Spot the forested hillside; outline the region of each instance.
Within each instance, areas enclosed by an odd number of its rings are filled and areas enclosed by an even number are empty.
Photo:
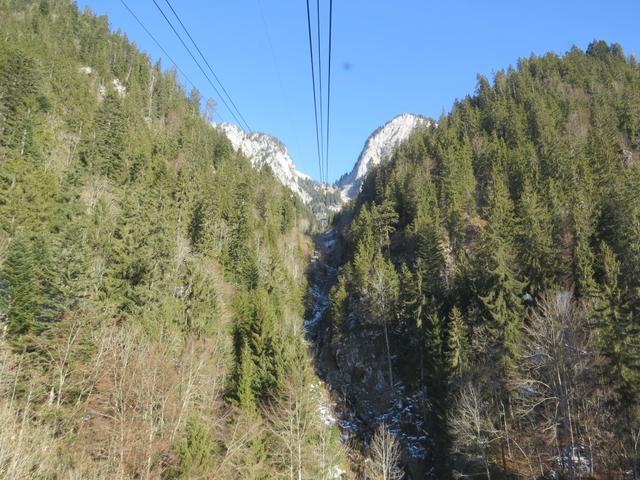
[[[317,415],[324,391],[315,381],[301,333],[310,214],[269,172],[257,172],[200,113],[201,96],[195,89],[187,96],[167,65],[154,64],[121,34],[110,34],[107,18],[80,11],[68,0],[1,0],[0,15],[0,478],[272,478],[291,473],[309,478],[334,478],[344,465],[335,430]]]
[[[314,217],[300,199],[278,181],[269,168],[256,169],[211,122],[211,112],[196,89],[186,92],[172,66],[154,63],[121,33],[111,33],[107,18],[79,11],[71,0],[0,0],[0,478],[330,479],[475,478],[640,478],[640,65],[618,45],[599,41],[560,55],[531,56],[489,80],[479,76],[477,90],[435,122],[425,120],[391,155],[383,144],[357,198],[334,217],[333,228],[312,240]]]
[[[338,280],[331,290],[332,348],[345,359],[345,349],[379,346],[373,357],[384,358],[384,383],[369,391],[370,398],[387,397],[389,405],[405,401],[420,392],[429,444],[426,463],[436,479],[457,476],[548,478],[639,478],[640,469],[640,68],[634,57],[625,57],[620,45],[594,41],[585,52],[575,48],[562,57],[552,54],[520,60],[517,67],[496,73],[492,82],[479,76],[476,94],[460,101],[434,125],[415,134],[397,150],[390,161],[370,173],[354,206],[336,221],[344,236],[345,250]]]

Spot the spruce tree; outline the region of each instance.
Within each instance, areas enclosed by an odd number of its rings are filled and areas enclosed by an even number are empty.
[[[119,180],[121,175],[125,172],[124,157],[123,153],[125,145],[126,127],[126,118],[121,99],[115,93],[109,92],[96,114],[93,127],[87,131],[81,153],[84,161],[94,172]]]
[[[33,59],[18,50],[9,52],[6,58],[0,58],[0,145],[24,150],[24,143],[27,139],[24,135],[28,135],[32,116],[36,108],[35,99],[38,89],[38,75],[36,65]]]
[[[487,294],[480,298],[486,310],[486,319],[495,344],[494,353],[499,363],[506,368],[512,367],[518,351],[518,345],[525,314],[523,295],[525,284],[519,280],[509,266],[509,258],[504,246],[498,245],[491,257],[492,268],[489,272],[489,283],[487,287]]]
[[[469,345],[467,327],[464,319],[459,309],[455,306],[449,314],[448,323],[447,348],[448,367],[453,376],[458,376],[464,371],[467,366],[469,358]]]
[[[600,339],[600,347],[611,362],[612,373],[622,385],[620,392],[627,404],[636,405],[640,402],[640,330],[634,312],[633,306],[629,301],[629,296],[619,282],[620,274],[620,264],[617,260],[615,254],[606,244],[602,242],[601,247],[602,268],[604,277],[601,289],[597,296],[595,306],[597,327]]]
[[[552,287],[556,281],[556,271],[558,267],[558,256],[554,246],[549,215],[547,210],[538,197],[532,186],[526,183],[520,199],[519,208],[520,212],[517,230],[517,240],[518,258],[524,274],[528,281],[528,293],[534,297]]]
[[[4,307],[7,312],[10,333],[14,335],[24,335],[34,328],[39,313],[40,293],[36,280],[36,260],[31,243],[27,238],[15,238],[9,248],[6,259],[3,265],[2,278],[6,284],[6,288],[3,301]]]
[[[394,204],[390,200],[386,200],[379,205],[373,205],[371,213],[373,231],[380,233],[379,246],[380,250],[385,249],[389,250],[390,244],[390,236],[395,230],[395,226],[399,219],[398,213],[395,210]]]
[[[345,326],[348,312],[347,309],[347,304],[348,294],[346,286],[346,281],[344,276],[340,276],[337,283],[331,289],[329,295],[329,317],[331,324],[334,333],[340,333]]]
[[[252,352],[250,348],[245,344],[241,347],[237,377],[235,388],[235,393],[239,406],[247,412],[251,412],[255,411],[256,405],[256,398],[254,390],[256,384],[255,369]]]

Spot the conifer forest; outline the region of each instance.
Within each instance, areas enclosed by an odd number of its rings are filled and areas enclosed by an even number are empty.
[[[640,64],[618,44],[595,39],[587,48],[525,57],[489,78],[478,76],[476,89],[437,118],[425,120],[379,164],[369,169],[356,196],[342,203],[338,191],[316,185],[311,201],[293,192],[267,163],[259,168],[212,123],[200,92],[181,83],[176,67],[153,60],[101,17],[69,0],[0,0],[0,479],[373,479],[640,479]]]

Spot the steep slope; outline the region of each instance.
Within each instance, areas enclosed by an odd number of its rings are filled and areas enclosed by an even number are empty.
[[[346,203],[357,196],[368,171],[389,158],[395,148],[419,127],[426,127],[432,123],[428,118],[408,113],[397,116],[371,134],[365,143],[363,150],[351,171],[345,174],[333,185],[322,185],[307,175],[298,171],[284,144],[272,135],[256,132],[246,132],[234,124],[222,123],[213,123],[214,127],[224,133],[229,139],[235,150],[241,152],[249,158],[255,168],[259,169],[268,166],[281,183],[290,189],[320,218],[325,218],[326,214],[325,201],[330,212],[337,212]]]
[[[397,116],[371,134],[366,141],[362,152],[352,170],[340,178],[336,183],[344,203],[357,196],[360,190],[363,180],[371,169],[390,157],[395,148],[402,142],[417,128],[430,125],[431,121],[427,118],[409,113],[405,113]]]
[[[337,430],[324,421],[318,410],[325,392],[316,379],[300,329],[304,315],[305,275],[311,240],[305,235],[312,220],[300,201],[266,169],[257,169],[200,115],[199,93],[186,96],[173,71],[166,72],[122,35],[110,32],[107,18],[80,11],[70,0],[0,0],[0,205],[0,477],[14,479],[267,478],[287,478],[290,471],[303,478],[329,478],[328,471],[345,471]],[[299,458],[290,457],[293,419],[305,426],[294,438]]]
[[[496,73],[493,83],[480,76],[476,94],[459,102],[433,127],[413,134],[388,160],[369,172],[352,209],[339,216],[342,260],[329,297],[327,323],[318,328],[327,381],[369,432],[383,421],[401,441],[408,466],[438,479],[477,476],[484,478],[636,478],[640,473],[638,434],[640,427],[640,164],[640,68],[634,57],[625,57],[619,45],[595,42],[584,52],[575,47],[563,57],[553,54],[519,60],[518,67]]]
[[[236,151],[241,152],[251,160],[253,166],[258,169],[268,166],[279,181],[298,195],[303,202],[319,217],[326,215],[325,208],[325,195],[329,210],[336,211],[340,208],[339,196],[336,187],[329,185],[323,185],[317,182],[307,175],[297,170],[293,161],[285,145],[275,137],[267,134],[255,132],[246,132],[236,125],[225,123],[218,123],[213,126],[223,132],[228,138]]]
[[[256,132],[246,132],[234,124],[224,123],[212,124],[227,136],[236,151],[240,151],[250,160],[255,168],[260,169],[267,165],[279,181],[289,188],[301,198],[306,205],[313,199],[307,190],[311,178],[296,169],[285,145],[273,136]]]

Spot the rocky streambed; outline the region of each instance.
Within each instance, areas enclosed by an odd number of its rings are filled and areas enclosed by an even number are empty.
[[[388,383],[384,340],[379,330],[372,326],[356,325],[338,338],[334,336],[327,314],[329,306],[329,292],[338,275],[337,267],[340,263],[341,245],[338,233],[332,229],[317,236],[315,252],[308,272],[310,300],[304,326],[305,337],[314,355],[315,367],[318,375],[326,384],[331,394],[330,401],[320,407],[324,421],[339,425],[343,442],[359,447],[365,454],[372,434],[382,422],[395,436],[402,448],[402,463],[407,479],[425,478],[429,475],[425,460],[429,446],[429,439],[424,420],[426,407],[423,393],[412,391],[399,381],[391,389]]]

